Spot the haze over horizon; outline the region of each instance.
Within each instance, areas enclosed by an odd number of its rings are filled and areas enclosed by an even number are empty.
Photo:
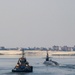
[[[50,47],[54,45],[63,46],[65,45],[70,46],[74,46],[75,44],[75,0],[0,0],[0,46],[11,47],[35,47],[33,46],[40,47]]]

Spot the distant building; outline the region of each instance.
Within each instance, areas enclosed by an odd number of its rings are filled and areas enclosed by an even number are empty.
[[[68,49],[68,47],[66,46],[64,46],[62,47],[61,48],[62,51],[67,51]]]
[[[63,46],[62,48],[61,46],[61,50],[64,51],[71,51],[72,49],[72,47]]]
[[[48,50],[52,50],[52,48],[48,48]]]
[[[75,51],[75,44],[73,48],[72,46],[73,51]]]
[[[8,50],[3,46],[2,47],[1,45],[0,50]]]
[[[59,46],[55,46],[54,44],[53,49],[54,50],[59,50]]]
[[[68,51],[71,51],[72,49],[72,47],[68,47]]]
[[[42,50],[47,50],[47,48],[43,47],[39,48]]]

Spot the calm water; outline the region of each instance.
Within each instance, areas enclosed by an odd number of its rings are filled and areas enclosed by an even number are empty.
[[[43,56],[39,57],[39,56],[34,57],[36,56],[30,56],[28,57],[27,55],[27,59],[31,66],[32,64],[33,68],[33,72],[31,73],[12,73],[11,70],[13,69],[17,62],[19,57],[21,56],[18,55],[14,56],[16,55],[11,56],[7,56],[3,55],[1,56],[0,54],[0,75],[75,75],[75,56],[63,57],[53,57],[53,61],[54,60],[60,63],[60,66],[47,66],[43,64],[44,60],[45,60]]]

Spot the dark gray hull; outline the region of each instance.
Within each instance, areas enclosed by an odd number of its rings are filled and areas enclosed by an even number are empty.
[[[31,68],[21,69],[12,69],[12,72],[33,72],[33,67],[29,67]]]

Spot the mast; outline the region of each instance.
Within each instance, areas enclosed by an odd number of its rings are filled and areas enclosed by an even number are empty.
[[[48,52],[47,50],[47,59],[49,57]]]
[[[24,54],[24,49],[22,49],[22,58],[24,58],[25,52]]]
[[[48,50],[47,52],[46,61],[50,61],[49,60]]]

